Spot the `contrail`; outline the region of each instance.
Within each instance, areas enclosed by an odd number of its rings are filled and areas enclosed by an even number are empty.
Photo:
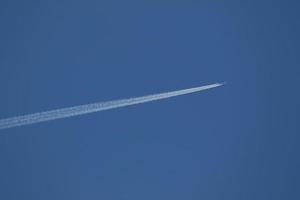
[[[162,93],[133,98],[123,99],[97,103],[88,104],[65,108],[57,109],[49,111],[41,112],[20,116],[13,117],[0,120],[0,129],[5,129],[25,125],[33,124],[57,119],[64,118],[96,112],[111,109],[128,106],[131,105],[144,103],[157,100],[193,93],[217,87],[223,85],[222,83],[217,83],[199,87],[198,87]]]

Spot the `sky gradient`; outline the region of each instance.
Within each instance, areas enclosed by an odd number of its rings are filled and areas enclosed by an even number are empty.
[[[11,200],[27,199],[34,200],[70,199],[74,200],[119,199],[141,200],[192,199],[265,200],[300,199],[299,116],[299,63],[300,7],[298,1],[257,0],[245,2],[235,0],[179,1],[124,1],[68,0],[36,1],[2,0],[0,4],[0,119],[8,117],[89,103],[119,99],[194,87],[224,81],[228,82],[224,87],[195,94],[83,116],[10,129],[0,131],[0,199]]]

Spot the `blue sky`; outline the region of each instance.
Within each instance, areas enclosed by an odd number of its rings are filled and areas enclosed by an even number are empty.
[[[96,1],[92,0],[82,1],[55,0],[51,1],[5,1],[0,2],[0,91],[0,118],[83,104],[150,94],[198,86],[218,82],[227,81],[226,86],[196,94],[73,118],[4,130],[0,134],[0,199],[122,199],[273,199],[299,199],[299,131],[298,123],[299,99],[298,89],[299,81],[299,3],[295,1],[259,1],[243,2],[231,0],[227,1]]]

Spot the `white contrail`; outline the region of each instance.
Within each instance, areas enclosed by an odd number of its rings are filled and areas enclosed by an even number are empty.
[[[224,84],[218,83],[213,84],[204,86],[181,90],[157,94],[149,95],[140,97],[118,100],[82,105],[71,107],[42,112],[20,116],[3,119],[0,120],[0,129],[5,129],[25,125],[33,124],[57,119],[70,117],[79,115],[101,111],[110,109],[132,105],[163,99],[177,96],[197,92],[209,89],[223,85]]]

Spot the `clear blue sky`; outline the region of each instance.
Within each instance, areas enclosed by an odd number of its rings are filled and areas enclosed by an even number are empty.
[[[82,104],[143,95],[226,81],[226,86],[201,93],[83,116],[0,131],[0,199],[7,200],[99,199],[158,200],[172,199],[211,200],[265,200],[300,199],[299,118],[299,63],[300,7],[298,1],[257,0],[252,1],[222,0],[192,1],[136,1],[62,0],[42,1],[1,0],[0,5],[0,118]]]

